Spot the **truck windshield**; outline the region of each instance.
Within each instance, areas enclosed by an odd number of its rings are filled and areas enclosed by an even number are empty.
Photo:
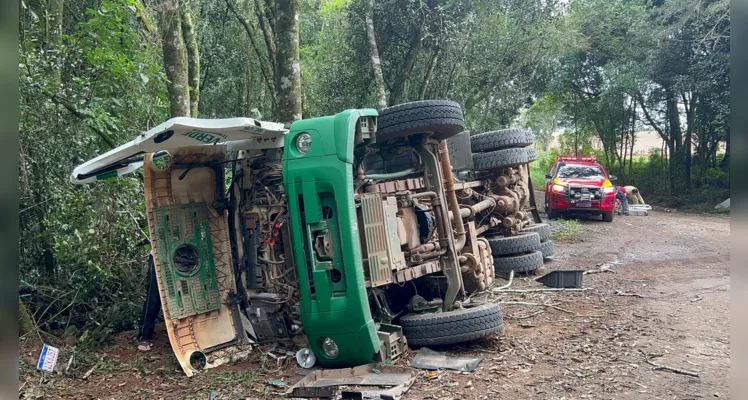
[[[604,174],[601,168],[592,166],[572,165],[566,165],[560,169],[557,175],[558,178],[605,178]]]

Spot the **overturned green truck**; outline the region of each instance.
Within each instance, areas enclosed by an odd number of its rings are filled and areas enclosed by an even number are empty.
[[[545,226],[533,223],[528,163],[535,159],[531,131],[509,130],[470,135],[465,129],[461,107],[452,101],[432,100],[401,104],[378,112],[372,109],[349,109],[336,115],[297,121],[288,126],[246,118],[214,119],[173,118],[133,140],[74,169],[71,180],[78,185],[111,178],[144,168],[145,199],[159,293],[172,349],[187,376],[250,343],[276,343],[310,348],[322,366],[344,367],[400,358],[409,345],[445,345],[482,338],[502,331],[502,315],[498,304],[479,304],[468,296],[491,286],[496,273],[511,270],[530,272],[542,266],[541,238]]]

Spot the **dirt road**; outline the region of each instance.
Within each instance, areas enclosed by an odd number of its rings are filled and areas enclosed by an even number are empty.
[[[487,297],[493,301],[547,304],[536,306],[506,304],[503,335],[456,348],[440,349],[454,355],[472,355],[485,357],[475,373],[443,371],[431,379],[422,374],[407,395],[407,399],[681,399],[730,398],[729,292],[730,288],[729,250],[730,226],[728,218],[653,211],[648,217],[616,217],[612,223],[583,220],[581,234],[556,240],[556,259],[546,264],[543,272],[559,269],[596,269],[602,265],[614,271],[584,275],[585,291],[569,293],[506,293]],[[21,345],[21,398],[136,399],[215,398],[219,399],[276,398],[282,390],[267,382],[275,378],[291,384],[301,379],[293,359],[277,360],[255,348],[249,358],[232,365],[225,365],[188,379],[178,369],[163,331],[151,352],[139,353],[131,342],[132,333],[119,336],[118,344],[76,361],[67,375],[45,375],[33,370],[40,345],[30,340]],[[515,278],[511,289],[540,288],[531,278]],[[669,370],[654,370],[659,365],[696,373],[696,378]],[[498,285],[507,283],[499,278]]]

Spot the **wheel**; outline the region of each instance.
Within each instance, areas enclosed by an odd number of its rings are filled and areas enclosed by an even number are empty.
[[[384,142],[418,133],[434,132],[432,137],[437,140],[447,139],[463,131],[465,126],[462,110],[458,103],[446,100],[427,100],[401,104],[384,109],[379,113],[376,136],[377,142]]]
[[[400,324],[409,345],[423,346],[428,345],[442,345],[459,343],[486,337],[500,332],[502,328],[502,313],[498,304],[490,303],[468,308],[439,313],[417,314],[410,314],[400,318]]]
[[[561,212],[557,210],[553,209],[549,207],[548,209],[547,207],[546,213],[549,219],[553,220],[559,218],[561,214]]]
[[[471,136],[471,148],[473,152],[483,152],[508,148],[515,148],[529,146],[534,142],[534,135],[530,129],[525,129],[514,128],[481,133]]]
[[[541,223],[539,224],[535,224],[527,226],[522,229],[523,232],[537,232],[540,238],[541,242],[547,241],[552,235],[552,230],[550,225],[545,223]]]
[[[517,235],[506,237],[502,236],[486,237],[486,238],[490,245],[493,256],[516,254],[535,251],[539,249],[541,243],[540,236],[534,232],[524,232]]]
[[[537,155],[535,149],[527,148],[511,148],[482,153],[477,153],[473,154],[474,170],[487,170],[506,167],[516,166],[529,163],[537,159]]]
[[[544,259],[548,258],[554,255],[555,251],[554,242],[549,240],[549,241],[542,242],[539,247],[539,250],[542,254]]]
[[[602,212],[602,221],[607,222],[612,222],[613,220],[614,212],[612,211],[608,212]]]
[[[539,268],[543,266],[543,254],[539,251],[535,251],[527,254],[511,256],[498,257],[494,257],[494,263],[495,273],[498,275],[504,275],[513,270],[516,273],[528,273],[536,271]]]

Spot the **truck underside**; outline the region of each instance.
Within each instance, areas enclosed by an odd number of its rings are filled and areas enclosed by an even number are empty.
[[[210,145],[161,146],[169,153],[147,153],[143,156],[146,205],[158,285],[170,342],[187,376],[252,342],[310,348],[323,366],[352,366],[401,357],[408,345],[451,344],[487,336],[501,331],[501,312],[497,304],[475,304],[467,300],[470,293],[485,290],[494,280],[494,255],[531,220],[527,211],[530,193],[528,163],[533,154],[529,149],[511,146],[473,155],[458,104],[444,101],[408,103],[385,110],[347,110],[336,115],[294,122],[276,146],[250,144],[264,141],[260,134],[245,138],[242,147],[219,141]],[[451,118],[423,118],[447,113]]]

